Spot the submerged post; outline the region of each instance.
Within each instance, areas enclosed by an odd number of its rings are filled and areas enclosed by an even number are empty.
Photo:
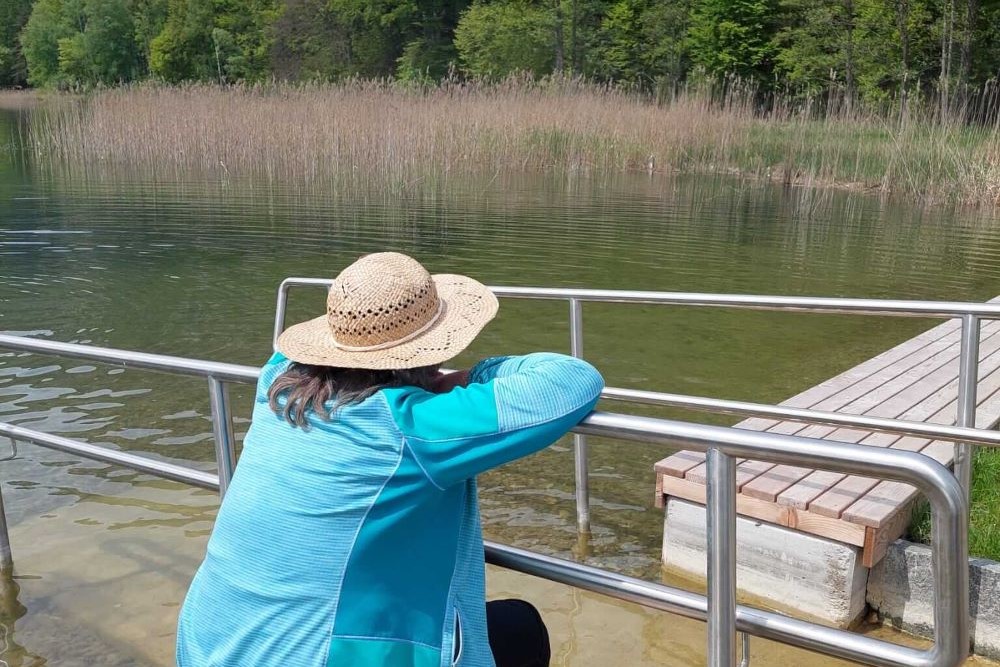
[[[214,446],[218,470],[220,498],[224,496],[233,475],[236,466],[235,445],[227,385],[215,377],[208,377]]]
[[[973,315],[963,315],[962,320],[956,426],[975,427],[976,417],[978,379],[978,362],[980,342],[980,319]],[[954,472],[965,494],[967,503],[970,490],[973,446],[968,443],[959,442],[955,443]]]
[[[707,453],[707,575],[708,597],[707,601],[708,621],[707,635],[708,647],[708,667],[734,667],[736,663],[736,557],[736,512],[735,459],[715,448],[710,448]]]
[[[10,575],[13,570],[13,561],[7,524],[5,510],[3,503],[2,491],[0,491],[0,575]]]
[[[578,532],[590,534],[588,449],[586,436],[574,433],[575,489]],[[570,319],[571,353],[574,357],[583,358],[583,334],[582,303],[577,299],[570,299]]]

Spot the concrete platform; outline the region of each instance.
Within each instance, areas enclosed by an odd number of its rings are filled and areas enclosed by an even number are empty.
[[[737,521],[737,582],[742,595],[764,600],[766,604],[799,617],[805,616],[822,623],[841,628],[851,627],[864,613],[868,569],[861,564],[861,548],[740,516]],[[703,579],[706,575],[706,512],[703,506],[675,498],[668,498],[664,519],[663,563],[668,570]]]
[[[900,540],[890,547],[886,556],[872,571],[869,580],[867,601],[883,620],[908,632],[928,637],[932,636],[933,622],[933,576],[930,548]],[[1000,563],[983,559],[972,558],[969,563],[970,597],[970,627],[973,649],[976,654],[1000,660]]]

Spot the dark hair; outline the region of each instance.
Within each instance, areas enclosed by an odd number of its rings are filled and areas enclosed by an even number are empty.
[[[312,411],[325,420],[330,420],[339,407],[362,402],[382,388],[412,386],[430,390],[439,371],[437,366],[398,370],[376,370],[330,367],[293,363],[287,370],[277,377],[271,385],[268,394],[270,408],[294,426],[306,428],[308,424],[308,412]]]

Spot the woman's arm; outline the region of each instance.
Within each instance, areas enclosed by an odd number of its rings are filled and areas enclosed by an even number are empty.
[[[550,353],[538,353],[519,357],[485,359],[470,370],[466,386],[457,386],[446,393],[433,393],[413,388],[392,389],[385,392],[391,412],[409,447],[432,483],[443,489],[508,462],[535,452],[553,443],[592,411],[603,387],[603,379],[591,365],[576,358]]]

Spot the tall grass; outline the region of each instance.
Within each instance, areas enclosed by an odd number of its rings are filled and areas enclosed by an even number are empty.
[[[314,183],[346,178],[390,182],[445,178],[455,174],[542,171],[599,173],[617,171],[727,172],[794,183],[835,185],[899,195],[929,203],[947,202],[991,206],[1000,205],[1000,134],[996,126],[972,126],[909,113],[903,118],[846,106],[822,115],[807,105],[781,99],[766,112],[758,110],[753,93],[737,86],[721,96],[689,90],[663,103],[623,89],[572,80],[531,81],[517,78],[496,84],[449,82],[430,87],[411,87],[387,81],[354,81],[333,85],[133,87],[98,92],[87,97],[52,101],[34,115],[30,144],[38,158],[72,164],[109,163],[158,172],[196,170],[220,175],[262,177],[275,181]]]
[[[39,103],[40,97],[33,91],[28,91],[0,89],[0,110],[20,110],[34,107]]]

